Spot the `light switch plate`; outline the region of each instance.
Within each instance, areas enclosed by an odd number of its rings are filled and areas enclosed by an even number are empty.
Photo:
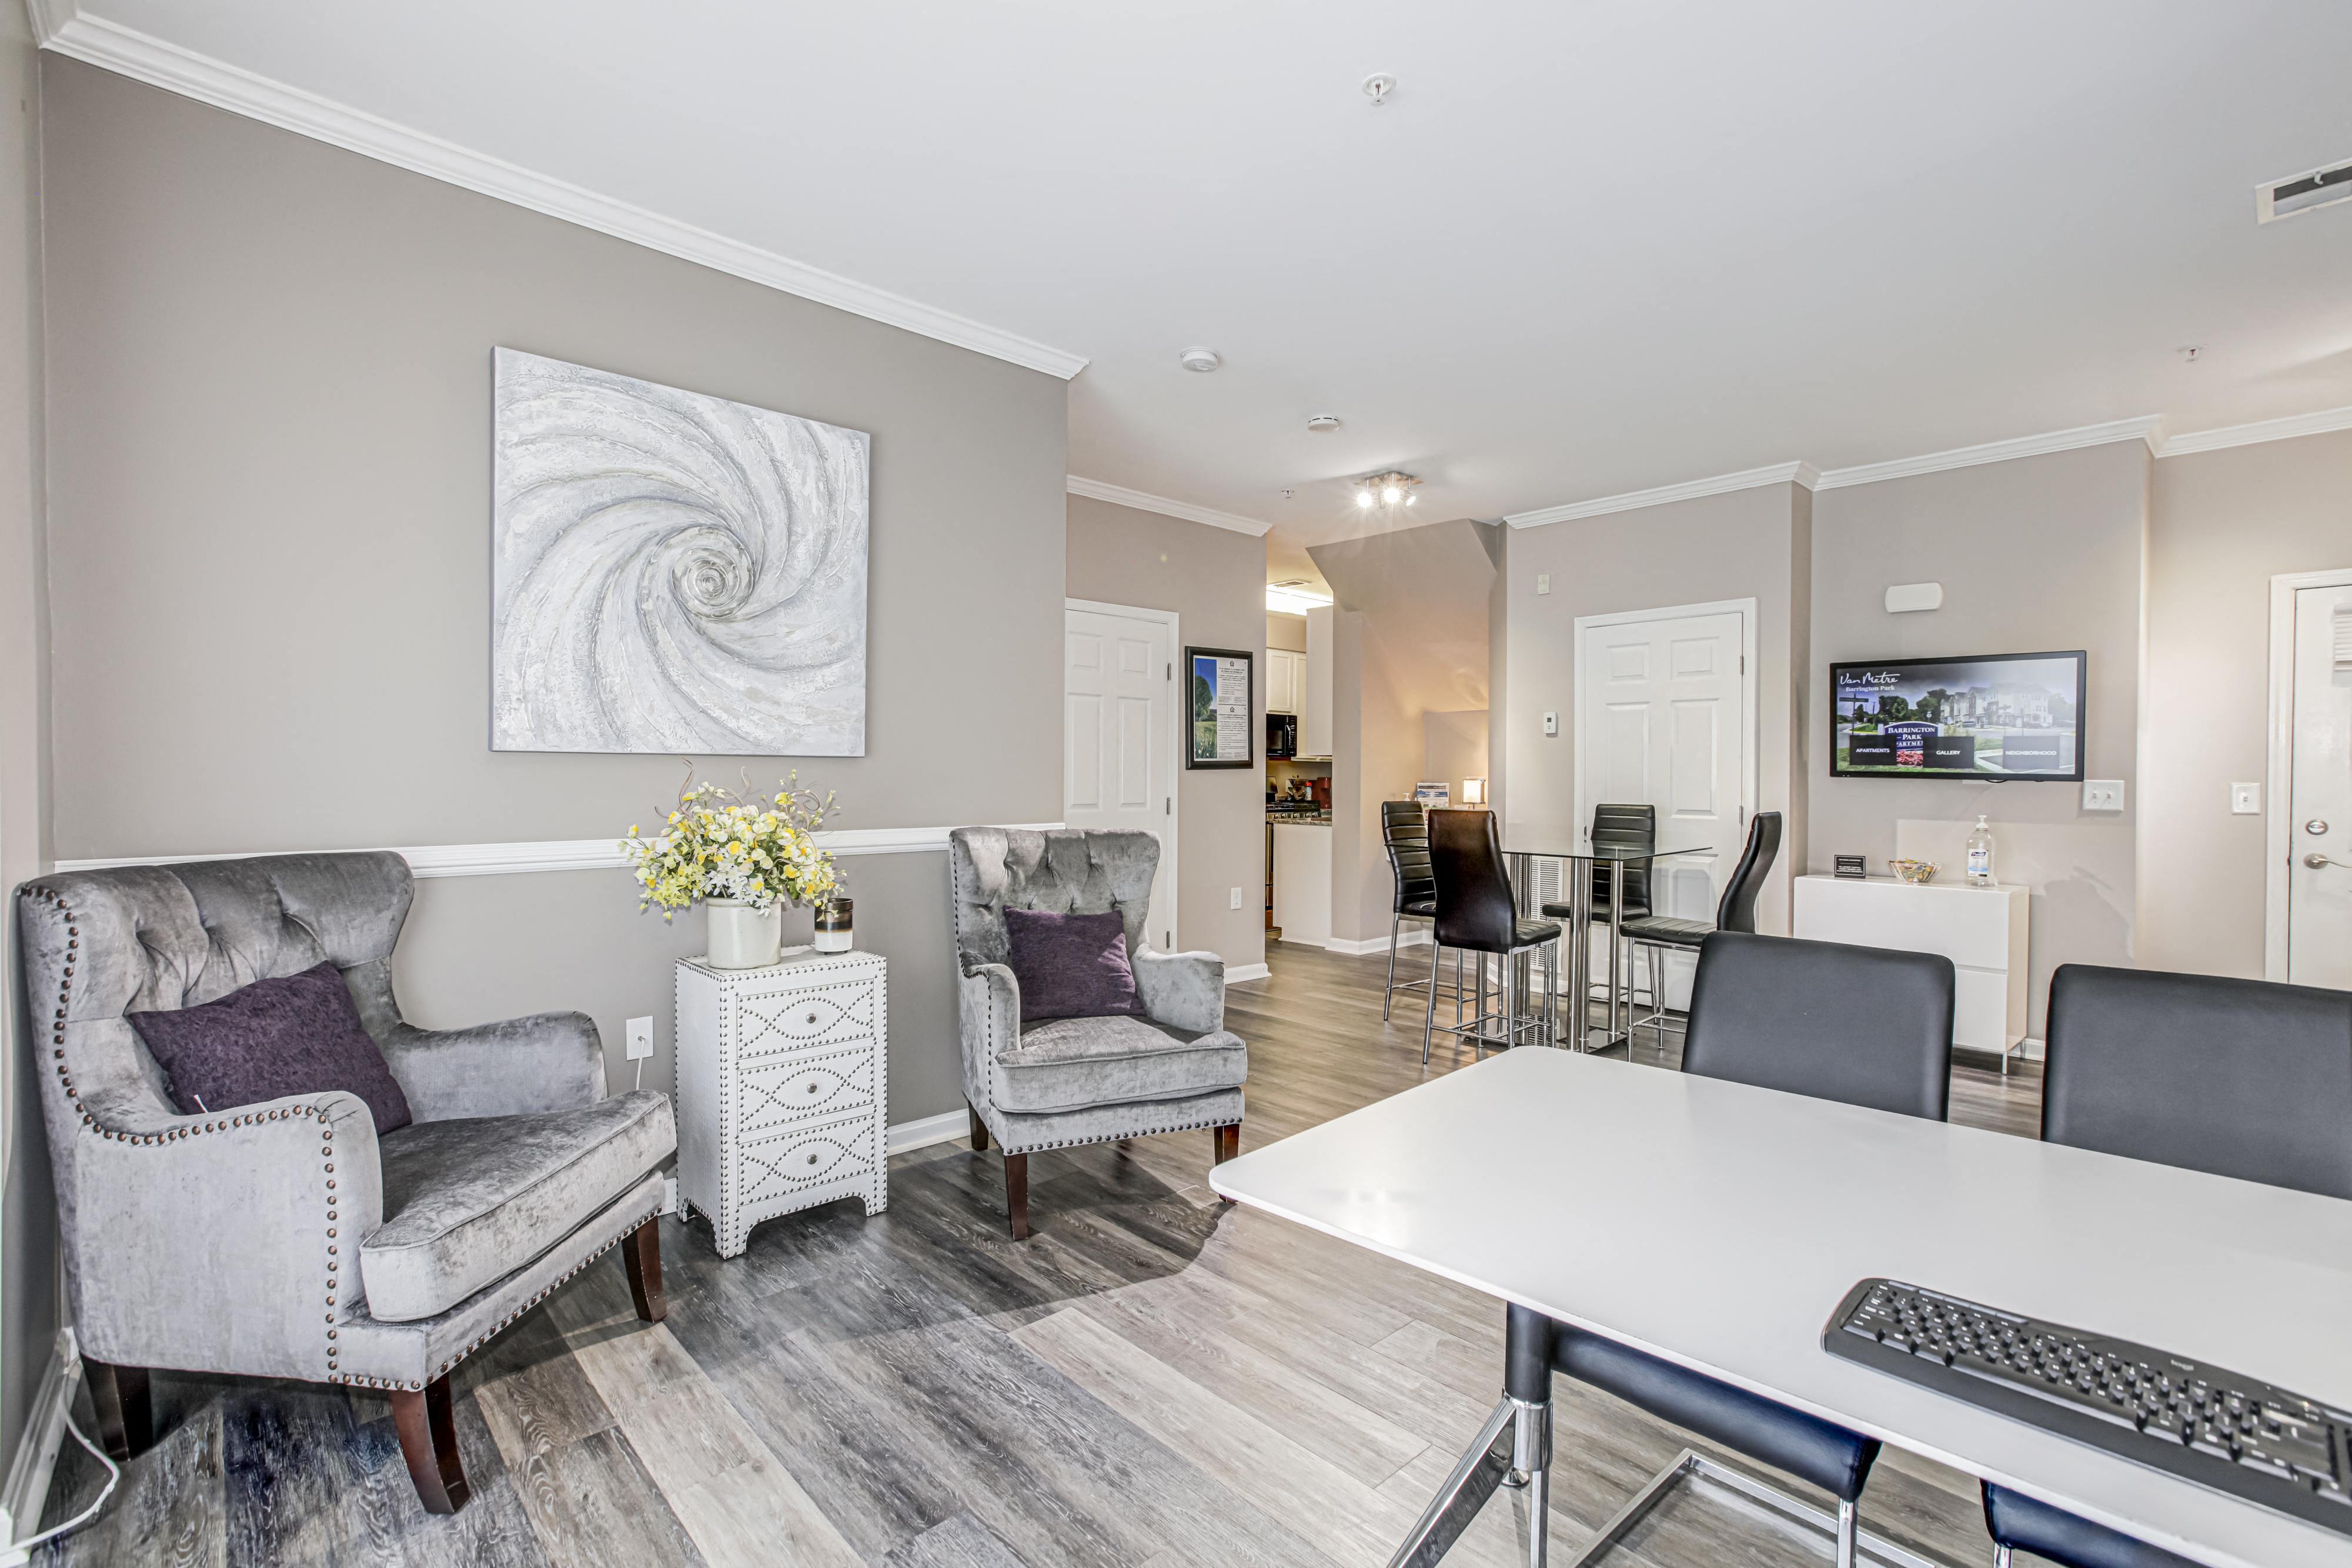
[[[1559,733],[1559,714],[1555,711],[1548,711],[1542,715],[1542,733],[1547,737],[1556,737]]]
[[[2125,808],[2125,781],[2110,779],[2086,779],[2083,784],[2082,807],[2083,810],[2121,812]]]
[[[2261,786],[2259,782],[2233,782],[2231,787],[2231,810],[2233,814],[2261,814]]]
[[[648,1016],[628,1019],[626,1025],[626,1059],[634,1061],[648,1058],[653,1054],[653,1019]]]
[[[1244,897],[1243,889],[1239,887],[1230,888],[1229,909],[1238,910],[1244,907]]]
[[[1538,595],[1548,595],[1551,590],[1551,581],[1549,573],[1538,573],[1536,578],[1536,587],[1535,591]]]

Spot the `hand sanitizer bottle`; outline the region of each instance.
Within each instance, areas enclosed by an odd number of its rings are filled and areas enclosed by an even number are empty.
[[[1966,842],[1966,881],[1970,886],[1988,887],[1994,885],[1994,841],[1986,816],[1980,814],[1975,828]]]

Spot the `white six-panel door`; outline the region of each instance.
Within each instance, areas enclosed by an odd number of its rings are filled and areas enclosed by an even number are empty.
[[[1074,829],[1139,829],[1155,833],[1162,845],[1147,931],[1150,946],[1167,953],[1176,949],[1176,747],[1178,736],[1173,671],[1177,618],[1170,612],[1071,601],[1066,609],[1065,686],[1065,822]]]
[[[1653,913],[1684,918],[1712,920],[1722,887],[1738,861],[1753,805],[1749,674],[1745,668],[1752,609],[1707,606],[1580,619],[1578,623],[1578,831],[1588,837],[1595,805],[1649,802],[1654,809],[1660,846],[1705,843],[1706,852],[1656,862],[1651,881]],[[1669,956],[1664,977],[1667,1005],[1686,1008],[1693,961],[1685,953]],[[1596,975],[1606,974],[1606,947],[1598,948]]]

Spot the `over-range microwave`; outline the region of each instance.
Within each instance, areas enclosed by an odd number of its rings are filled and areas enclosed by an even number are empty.
[[[1270,759],[1284,759],[1295,758],[1297,745],[1297,715],[1284,713],[1268,713],[1265,718],[1265,756]]]

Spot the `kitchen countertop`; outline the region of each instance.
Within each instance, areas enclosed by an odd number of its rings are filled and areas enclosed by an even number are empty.
[[[1274,825],[1331,826],[1332,819],[1328,814],[1316,815],[1312,814],[1269,811],[1265,814],[1267,821]]]

